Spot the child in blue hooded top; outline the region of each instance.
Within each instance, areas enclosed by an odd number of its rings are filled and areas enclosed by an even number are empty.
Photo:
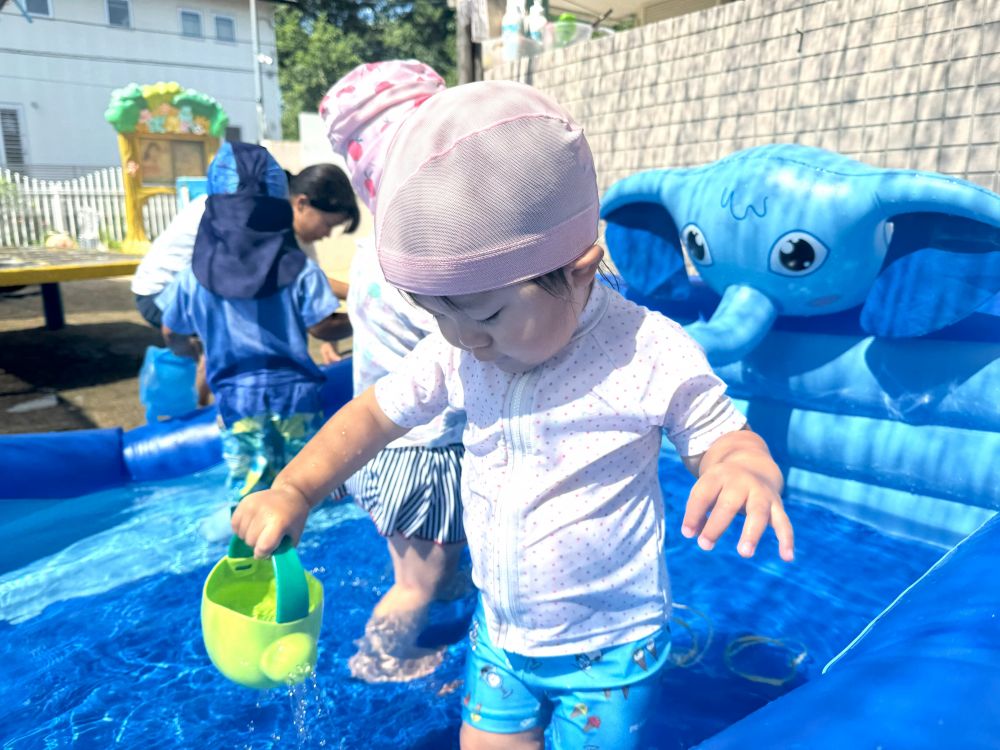
[[[179,354],[194,333],[200,337],[205,348],[208,383],[218,404],[224,456],[229,468],[229,490],[234,504],[251,491],[262,490],[323,424],[320,391],[324,378],[308,353],[308,334],[328,341],[345,335],[344,315],[333,315],[339,304],[323,272],[298,246],[293,232],[286,174],[263,147],[242,143],[225,143],[208,169],[208,200],[196,237],[191,266],[180,273],[160,297],[165,340]]]

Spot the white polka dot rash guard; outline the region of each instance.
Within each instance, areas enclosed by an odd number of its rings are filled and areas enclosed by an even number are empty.
[[[466,410],[467,418],[462,486],[465,526],[472,558],[474,581],[481,591],[490,636],[498,647],[532,657],[583,653],[637,640],[662,627],[669,612],[670,594],[663,552],[663,505],[656,464],[663,430],[682,456],[701,455],[718,437],[744,427],[745,420],[725,394],[726,386],[711,370],[700,347],[676,323],[622,298],[619,294],[596,283],[570,343],[549,361],[523,374],[509,374],[450,345],[438,334],[423,339],[397,370],[376,383],[376,397],[386,416],[407,428],[428,422],[449,406]]]

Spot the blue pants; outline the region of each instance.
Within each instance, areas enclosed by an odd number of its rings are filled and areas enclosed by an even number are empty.
[[[659,693],[660,671],[666,662],[670,651],[670,635],[667,627],[635,642],[586,654],[536,658],[526,657],[499,649],[490,641],[480,603],[471,625],[465,680],[466,693],[463,699],[463,721],[476,729],[499,734],[511,734],[551,724],[553,745],[556,750],[629,750],[640,747],[643,728]]]

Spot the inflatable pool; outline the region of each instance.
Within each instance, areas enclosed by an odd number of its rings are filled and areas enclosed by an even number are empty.
[[[347,666],[371,608],[393,580],[385,545],[366,516],[351,503],[325,504],[313,514],[298,550],[305,565],[324,585],[326,600],[314,679],[285,690],[254,691],[229,681],[213,667],[202,641],[199,614],[203,582],[225,549],[225,540],[204,538],[201,523],[226,503],[222,465],[181,477],[123,484],[74,498],[13,500],[0,503],[0,714],[4,744],[13,748],[110,747],[342,748],[346,750],[457,750],[466,641],[464,633],[473,597],[436,606],[428,635],[446,646],[442,664],[431,676],[400,684],[365,684],[352,680]],[[782,564],[772,543],[764,542],[752,562],[738,557],[733,534],[724,538],[713,553],[706,554],[676,532],[691,479],[671,451],[661,455],[661,480],[669,502],[666,541],[675,598],[673,668],[666,672],[657,711],[650,717],[647,750],[692,747],[778,698],[820,679],[820,670],[895,597],[942,555],[939,547],[886,535],[790,496],[787,502],[796,524],[797,565]]]
[[[749,563],[723,542],[708,556],[675,533],[690,480],[668,449],[661,455],[661,479],[669,499],[667,553],[676,600],[674,664],[664,677],[664,696],[649,726],[648,748],[803,747],[993,748],[1000,733],[1000,589],[992,578],[1000,559],[1000,347],[1000,197],[967,183],[926,173],[881,171],[817,149],[781,146],[748,150],[702,168],[639,173],[611,187],[603,204],[608,243],[629,296],[688,324],[787,473],[789,509],[797,531],[798,562],[786,567],[767,543]],[[217,506],[222,476],[214,414],[208,411],[145,428],[0,438],[0,537],[0,664],[0,717],[10,747],[190,746],[456,748],[464,643],[452,632],[442,666],[432,677],[400,685],[365,685],[349,680],[345,661],[390,573],[382,542],[351,504],[321,508],[302,540],[303,561],[325,584],[328,599],[315,682],[288,692],[250,693],[214,673],[196,630],[200,585],[222,547],[198,535],[198,520]],[[332,410],[350,394],[349,368],[330,369],[325,404]],[[436,615],[444,628],[472,602],[468,597]]]

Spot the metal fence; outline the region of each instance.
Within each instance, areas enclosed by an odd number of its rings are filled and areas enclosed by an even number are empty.
[[[43,244],[49,232],[66,233],[77,240],[81,247],[96,247],[101,243],[114,247],[125,238],[124,188],[121,168],[112,167],[94,171],[84,176],[62,180],[42,180],[0,168],[0,246],[27,246]],[[171,195],[156,195],[145,202],[143,209],[143,221],[148,236],[153,239],[168,225],[176,212],[175,198]]]

